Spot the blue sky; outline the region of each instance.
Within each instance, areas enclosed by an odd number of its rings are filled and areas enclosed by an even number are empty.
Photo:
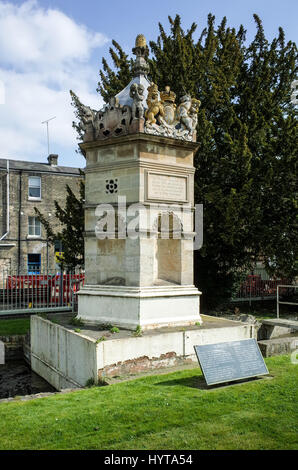
[[[143,33],[148,40],[155,40],[158,34],[158,21],[167,27],[169,15],[174,17],[176,13],[180,14],[184,27],[189,27],[194,20],[198,25],[198,33],[206,24],[206,19],[209,12],[215,14],[218,24],[223,16],[227,17],[229,25],[236,28],[242,23],[247,30],[247,39],[251,40],[256,32],[252,14],[256,13],[262,18],[266,36],[271,40],[277,34],[279,25],[284,28],[287,40],[297,41],[298,2],[294,0],[248,0],[151,0],[150,2],[113,0],[109,2],[101,0],[56,0],[0,1],[0,104],[0,146],[0,158],[12,158],[36,161],[46,161],[47,154],[46,129],[40,122],[55,115],[57,118],[50,123],[50,152],[59,154],[61,164],[69,166],[84,166],[84,159],[75,153],[76,145],[76,137],[71,125],[73,114],[69,97],[69,89],[72,88],[80,97],[84,103],[99,109],[102,103],[96,89],[102,56],[108,57],[108,50],[112,39],[116,39],[126,51],[130,52],[137,34]],[[1,84],[5,100],[1,99]]]

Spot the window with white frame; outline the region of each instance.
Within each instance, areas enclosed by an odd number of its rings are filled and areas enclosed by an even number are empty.
[[[36,176],[30,176],[29,179],[29,189],[28,193],[29,199],[40,199],[41,197],[41,178]]]
[[[41,235],[41,224],[37,217],[33,217],[29,216],[28,221],[29,230],[28,235],[34,237],[40,237]]]

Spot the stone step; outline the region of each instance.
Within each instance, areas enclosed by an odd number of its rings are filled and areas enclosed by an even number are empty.
[[[268,357],[277,355],[288,354],[292,352],[298,348],[298,336],[287,336],[289,337],[275,338],[258,341],[259,346],[263,356]]]
[[[262,320],[262,324],[258,332],[258,340],[266,340],[275,338],[279,337],[283,335],[289,335],[293,333],[297,333],[298,329],[298,321],[285,319],[269,319],[265,320]]]

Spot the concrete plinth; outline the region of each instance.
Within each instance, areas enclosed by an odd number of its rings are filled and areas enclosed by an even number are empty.
[[[122,376],[192,363],[198,364],[194,350],[194,345],[211,344],[221,342],[246,339],[254,337],[254,326],[233,321],[202,315],[203,321],[201,326],[196,325],[187,327],[172,327],[147,330],[138,336],[126,329],[120,329],[119,333],[112,334],[108,329],[99,331],[98,327],[82,326],[79,333],[74,331],[75,327],[69,323],[71,318],[66,319],[64,314],[60,319],[55,316],[55,323],[36,316],[31,316],[31,355],[32,369],[40,375],[57,389],[85,386],[87,382],[93,381],[94,383],[107,377]],[[56,321],[63,322],[63,326],[56,323]]]
[[[199,314],[199,297],[201,293],[193,286],[156,286],[152,287],[102,286],[98,286],[86,285],[79,293],[79,307],[80,317],[87,325],[105,324],[107,323],[124,328],[134,329],[138,326],[145,330],[159,327],[184,325],[186,326],[201,323],[201,318]]]

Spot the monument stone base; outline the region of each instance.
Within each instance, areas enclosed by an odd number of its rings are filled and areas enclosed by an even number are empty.
[[[31,318],[31,362],[32,370],[41,376],[58,390],[77,387],[84,387],[91,379],[95,383],[113,377],[123,377],[170,367],[185,366],[192,363],[199,367],[193,345],[215,344],[221,342],[239,341],[255,337],[255,329],[254,325],[213,317],[202,315],[203,322],[201,326],[197,325],[185,327],[159,328],[146,330],[139,337],[126,329],[120,329],[119,333],[111,334],[108,328],[102,329],[84,326],[78,331],[69,322],[73,316],[59,315],[55,314],[51,316],[54,322],[32,314]],[[99,341],[103,336],[105,341]]]
[[[107,324],[133,330],[140,326],[142,330],[150,329],[169,326],[184,326],[194,325],[202,322],[199,312],[199,306],[200,292],[193,286],[163,286],[141,287],[115,286],[85,285],[80,291],[78,295],[79,301],[79,316],[85,324],[90,325]]]

